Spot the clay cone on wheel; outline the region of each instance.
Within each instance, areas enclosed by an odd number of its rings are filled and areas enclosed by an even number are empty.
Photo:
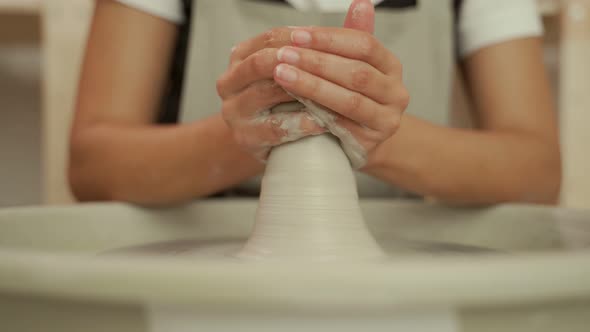
[[[279,259],[290,258],[314,260],[323,260],[380,257],[383,253],[366,227],[359,205],[355,178],[349,162],[338,142],[332,135],[325,134],[320,136],[310,137],[274,148],[271,153],[262,183],[260,200],[256,216],[256,222],[251,236],[243,248],[237,255],[244,258],[274,258]]]

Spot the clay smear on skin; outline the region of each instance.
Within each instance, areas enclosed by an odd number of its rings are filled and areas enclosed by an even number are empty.
[[[303,116],[313,121],[313,119],[309,114],[300,112],[298,110],[274,112],[269,110],[265,110],[260,112],[258,116],[251,120],[250,119],[250,124],[268,124],[274,127],[279,128],[284,132],[284,136],[281,137],[278,144],[281,144],[297,140],[307,135],[306,134],[302,127],[302,122]],[[262,151],[254,152],[254,157],[261,162],[266,163],[269,149],[274,146],[277,142],[263,141],[261,143]],[[299,109],[304,110],[300,105]]]
[[[325,128],[340,140],[342,148],[348,157],[354,169],[358,169],[362,167],[366,164],[367,156],[366,150],[356,139],[351,132],[337,123],[337,116],[331,111],[307,99],[292,94],[288,92],[291,96],[299,101],[304,107],[291,102],[291,110],[286,110],[287,107],[283,107],[283,110],[274,113],[269,110],[262,111],[256,118],[252,119],[252,123],[259,124],[269,122],[273,126],[278,127],[283,130],[285,134],[280,140],[280,144],[297,140],[305,136],[305,131],[301,128],[303,116],[315,122],[321,127]],[[263,146],[270,147],[274,145],[272,142],[262,142]],[[297,113],[292,113],[301,111],[307,111],[307,114]]]
[[[257,117],[251,120],[251,124],[260,124],[267,123],[276,128],[280,128],[285,134],[279,139],[281,144],[299,139],[306,135],[306,134],[302,127],[302,121],[303,117],[313,120],[309,115],[295,110],[288,112],[284,111],[278,112],[272,112],[269,110],[264,110]],[[274,145],[274,142],[262,142],[262,145],[270,147]]]
[[[358,22],[363,19],[364,15],[365,14],[367,9],[365,4],[363,3],[359,3],[361,4],[356,5],[352,11],[352,19],[354,22]]]
[[[367,154],[366,150],[357,140],[352,134],[351,132],[337,123],[337,118],[333,113],[333,112],[317,104],[312,101],[292,94],[288,92],[292,97],[300,101],[304,105],[306,106],[305,110],[311,115],[316,123],[327,130],[340,139],[341,145],[349,159],[353,168],[358,169],[364,166],[367,160]]]

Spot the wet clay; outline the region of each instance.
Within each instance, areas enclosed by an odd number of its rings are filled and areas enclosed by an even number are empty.
[[[256,222],[250,238],[237,256],[242,258],[259,259],[291,259],[324,260],[381,257],[383,253],[367,229],[359,206],[356,184],[353,170],[337,139],[332,134],[323,134],[280,145],[271,151],[262,183],[260,200],[256,216]]]

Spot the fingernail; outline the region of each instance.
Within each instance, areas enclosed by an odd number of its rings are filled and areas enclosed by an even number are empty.
[[[234,53],[237,48],[237,46],[233,46],[230,51],[232,53]]]
[[[296,71],[289,66],[284,64],[281,64],[276,67],[276,75],[282,80],[289,82],[293,82],[297,80],[298,76]]]
[[[300,57],[297,51],[294,50],[290,48],[284,47],[280,49],[279,50],[277,54],[278,60],[281,61],[291,64],[295,64],[299,61]]]
[[[310,33],[306,31],[302,30],[294,30],[291,34],[291,39],[293,43],[301,45],[305,45],[310,43],[312,38]]]

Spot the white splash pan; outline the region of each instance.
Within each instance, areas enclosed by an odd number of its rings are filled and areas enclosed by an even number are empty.
[[[0,210],[0,331],[150,331],[183,332],[188,331],[417,331],[425,332],[488,331],[590,331],[590,211],[561,209],[536,206],[510,205],[479,209],[454,209],[427,203],[368,200],[360,203],[369,227],[380,244],[393,257],[385,262],[260,262],[154,254],[113,254],[112,249],[177,240],[188,240],[205,243],[230,240],[245,241],[252,227],[257,202],[253,200],[223,201],[209,200],[171,209],[146,209],[120,204],[98,204],[63,207],[15,208]],[[399,251],[400,243],[412,249]]]

